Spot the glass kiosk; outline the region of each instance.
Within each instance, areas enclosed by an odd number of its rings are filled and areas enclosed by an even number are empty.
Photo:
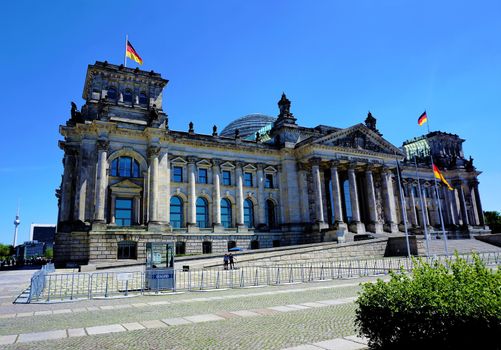
[[[164,290],[175,290],[175,271],[174,266],[175,242],[155,242],[155,243],[146,243],[146,269],[145,273],[146,279],[146,289],[157,292]]]

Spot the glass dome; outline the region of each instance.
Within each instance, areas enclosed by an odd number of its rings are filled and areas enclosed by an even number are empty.
[[[256,113],[244,116],[235,120],[230,123],[221,131],[220,136],[229,137],[235,137],[235,130],[238,129],[240,134],[240,137],[245,138],[254,134],[259,131],[264,127],[272,124],[277,118],[261,114]]]

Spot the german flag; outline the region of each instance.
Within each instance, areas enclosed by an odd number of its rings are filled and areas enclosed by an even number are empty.
[[[427,116],[426,111],[422,113],[418,119],[418,125],[421,126],[425,123],[427,122]]]
[[[143,61],[129,41],[127,39],[126,52],[126,57],[127,57],[133,60],[141,65],[143,64]]]
[[[435,164],[433,164],[433,170],[435,178],[436,178],[440,180],[447,186],[449,190],[453,191],[454,190],[446,180]]]

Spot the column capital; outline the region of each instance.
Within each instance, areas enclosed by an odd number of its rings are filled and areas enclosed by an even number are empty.
[[[256,165],[258,170],[263,171],[266,166],[266,164],[262,163],[257,163]]]
[[[188,156],[186,159],[189,164],[195,164],[198,159],[197,157],[192,156]]]
[[[309,159],[309,163],[313,166],[320,166],[321,158],[319,157],[313,157]]]
[[[150,145],[147,150],[148,158],[155,158],[159,156],[160,152],[160,146]]]
[[[110,142],[108,140],[100,139],[101,140],[97,140],[96,145],[97,150],[100,151],[107,151],[109,147]]]
[[[329,162],[329,166],[332,170],[332,168],[337,168],[341,166],[342,164],[340,160],[332,160]]]
[[[310,169],[310,165],[307,163],[298,162],[297,165],[298,172],[299,171],[309,171]]]
[[[235,164],[237,168],[243,168],[246,164],[245,162],[237,161],[236,160]]]
[[[373,172],[378,170],[381,169],[381,166],[377,164],[366,164],[365,167],[365,172],[368,173],[373,173]]]
[[[474,178],[476,179],[473,179],[469,181],[469,185],[474,188],[478,187],[478,186],[480,182],[479,183],[478,179]]]
[[[213,167],[218,167],[224,162],[220,159],[212,159],[212,161],[211,162]]]

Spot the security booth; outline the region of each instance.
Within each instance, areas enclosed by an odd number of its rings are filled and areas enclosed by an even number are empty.
[[[146,289],[157,292],[164,290],[175,290],[175,271],[174,267],[175,253],[175,242],[156,242],[154,243],[147,243],[146,248],[146,269],[145,273],[146,281]]]

